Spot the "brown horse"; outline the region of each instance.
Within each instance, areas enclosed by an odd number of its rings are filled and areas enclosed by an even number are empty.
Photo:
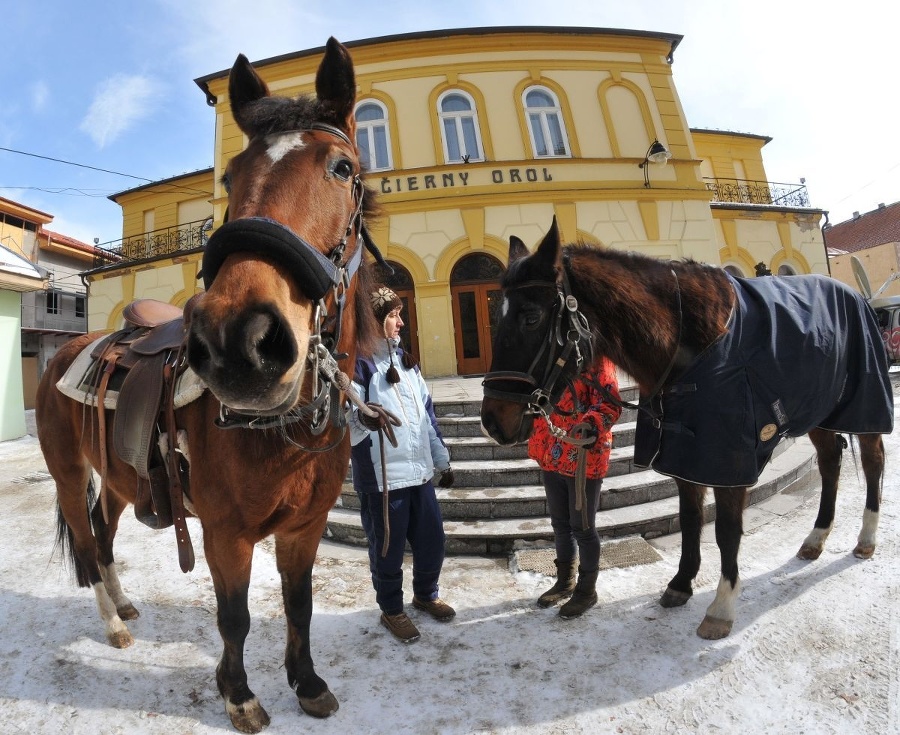
[[[355,77],[348,51],[330,38],[316,77],[316,95],[290,99],[270,95],[267,86],[242,54],[230,72],[229,93],[232,112],[249,145],[228,164],[223,180],[228,196],[227,222],[210,238],[201,268],[206,287],[192,311],[186,349],[189,365],[208,388],[200,398],[175,411],[178,428],[186,432],[190,479],[188,505],[202,523],[204,551],[216,591],[218,625],[224,644],[216,679],[233,725],[242,732],[259,732],[270,718],[248,685],[242,654],[249,629],[248,592],[254,544],[273,534],[287,622],[286,674],[304,712],[325,718],[339,708],[335,698],[314,670],[309,637],[312,608],[312,572],[319,541],[347,470],[350,446],[342,423],[343,397],[330,377],[352,369],[358,348],[370,347],[376,329],[366,295],[370,290],[367,261],[360,259],[365,245],[375,252],[362,222],[375,203],[363,186],[354,123]],[[121,512],[136,499],[136,471],[118,459],[109,441],[105,516],[95,498],[91,468],[101,471],[97,411],[64,395],[55,387],[77,355],[99,335],[89,334],[69,342],[50,363],[39,388],[36,415],[40,443],[57,488],[60,540],[71,558],[80,586],[92,586],[109,643],[124,648],[134,641],[123,621],[139,615],[120,587],[113,559],[113,543]],[[105,411],[106,422],[113,422],[113,410]]]
[[[857,434],[867,487],[863,525],[854,554],[867,559],[874,553],[885,456],[882,436],[893,428],[893,403],[886,358],[873,312],[858,294],[821,275],[780,278],[733,279],[721,269],[689,261],[668,263],[637,254],[579,245],[561,246],[555,222],[533,255],[517,237],[511,240],[508,269],[503,278],[503,310],[495,336],[493,364],[485,379],[481,415],[483,430],[500,445],[527,441],[536,417],[547,414],[570,378],[596,355],[606,355],[635,379],[641,392],[635,443],[635,462],[674,477],[679,492],[682,553],[678,571],[660,600],[664,608],[686,604],[700,566],[700,538],[705,488],[713,485],[716,504],[715,531],[721,555],[721,577],[717,593],[696,633],[707,640],[727,636],[732,628],[739,589],[738,556],[747,487],[754,484],[781,437],[808,434],[817,453],[822,489],[818,517],[797,556],[818,559],[833,523],[844,432]],[[774,378],[795,379],[775,387]]]

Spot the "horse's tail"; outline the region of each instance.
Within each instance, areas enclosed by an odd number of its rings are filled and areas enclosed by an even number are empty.
[[[90,587],[91,583],[87,571],[76,554],[75,547],[74,532],[66,520],[61,508],[57,497],[56,507],[57,511],[57,524],[56,539],[53,551],[60,550],[64,565],[73,571],[79,587]],[[88,476],[86,492],[86,511],[90,518],[90,510],[95,504],[97,495],[92,476]]]

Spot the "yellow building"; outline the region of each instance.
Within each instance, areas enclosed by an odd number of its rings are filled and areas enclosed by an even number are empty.
[[[737,275],[752,276],[757,262],[777,273],[829,272],[819,224],[823,211],[809,206],[804,187],[768,183],[761,153],[767,137],[689,128],[672,77],[673,57],[682,36],[664,33],[594,28],[513,28],[497,27],[407,34],[346,43],[354,59],[357,83],[357,140],[368,168],[367,182],[379,193],[385,216],[369,228],[396,273],[391,282],[406,302],[411,331],[405,337],[428,377],[486,372],[491,360],[491,322],[510,234],[535,244],[556,215],[564,238],[670,258],[688,258],[720,265]],[[221,224],[227,200],[219,182],[226,163],[248,143],[230,116],[226,69],[195,80],[216,110],[214,168],[194,175],[189,188],[213,191],[213,197],[178,195],[153,185],[116,195],[123,208],[125,243],[146,238],[155,227],[176,227],[189,220],[173,215],[183,201],[208,206],[215,225]],[[122,306],[135,296],[153,296],[181,304],[197,289],[198,248],[132,259],[123,246],[117,254],[124,259],[91,274],[91,327],[115,328]],[[322,47],[253,63],[273,93],[290,96],[312,92]],[[647,159],[652,152],[661,153],[665,166]]]

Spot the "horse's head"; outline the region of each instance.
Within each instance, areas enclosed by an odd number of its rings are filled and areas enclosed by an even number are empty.
[[[568,379],[590,359],[590,336],[585,322],[568,290],[558,229],[555,218],[550,229],[534,253],[530,255],[524,243],[514,236],[510,240],[508,267],[501,282],[504,297],[501,318],[496,330],[491,368],[484,381],[484,397],[481,410],[482,430],[499,444],[508,445],[526,441],[531,434],[535,417],[540,412],[549,412],[560,397]]]
[[[235,121],[250,140],[245,150],[230,160],[222,180],[229,199],[225,222],[209,239],[201,268],[206,291],[192,311],[187,355],[190,364],[224,406],[248,415],[275,416],[291,410],[314,389],[304,391],[307,364],[314,362],[321,343],[331,352],[344,352],[353,357],[359,344],[368,342],[374,336],[374,324],[358,281],[366,274],[361,259],[364,235],[363,216],[374,204],[361,182],[354,120],[355,80],[352,62],[346,49],[331,37],[316,76],[316,97],[289,98],[273,96],[245,56],[239,55],[229,75],[229,98]]]

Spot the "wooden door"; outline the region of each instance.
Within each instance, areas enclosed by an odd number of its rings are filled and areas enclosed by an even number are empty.
[[[469,284],[451,288],[453,308],[458,375],[482,374],[488,372],[492,358],[493,333],[499,320],[502,294],[500,288],[495,284]]]

